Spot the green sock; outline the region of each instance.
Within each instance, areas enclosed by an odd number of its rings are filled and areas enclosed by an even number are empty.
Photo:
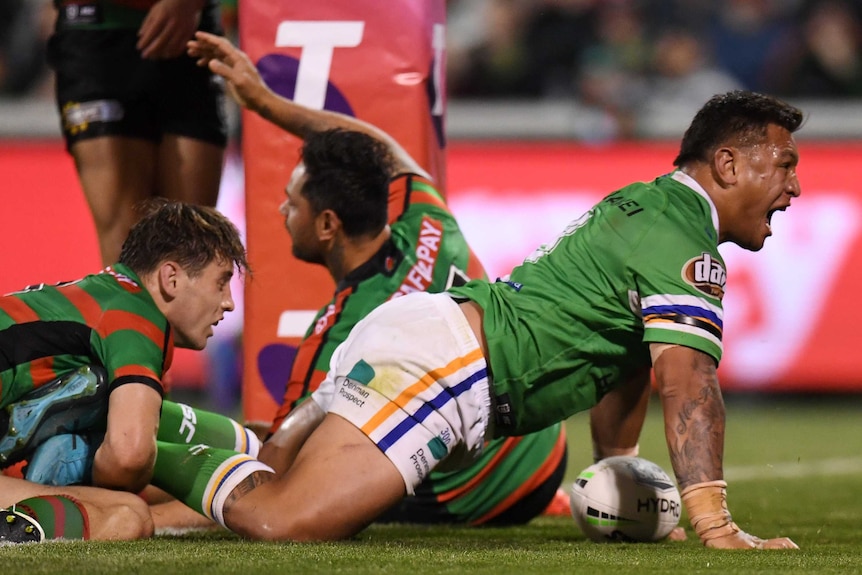
[[[183,404],[165,400],[163,403],[157,440],[169,443],[193,445],[201,444],[248,454],[255,458],[258,454],[261,442],[254,433],[229,417],[199,409]]]
[[[13,505],[16,511],[26,514],[38,523],[42,527],[45,539],[89,539],[89,525],[87,512],[81,504],[73,498],[66,496],[59,495],[55,496],[42,496],[25,499]]]
[[[202,445],[188,446],[157,441],[157,456],[152,483],[198,512],[218,522],[224,526],[223,505],[228,496],[238,484],[255,472],[260,471],[274,473],[271,468],[248,455]]]

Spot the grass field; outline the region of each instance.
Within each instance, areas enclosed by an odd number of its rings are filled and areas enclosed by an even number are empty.
[[[457,527],[372,526],[351,541],[326,544],[274,544],[246,542],[224,532],[160,537],[146,541],[126,543],[71,542],[0,547],[0,559],[10,573],[104,574],[240,574],[330,573],[537,574],[566,573],[596,574],[645,573],[764,573],[797,574],[862,572],[862,398],[771,400],[736,397],[728,400],[728,430],[725,462],[730,507],[736,521],[746,530],[763,537],[789,536],[800,545],[801,551],[735,552],[705,550],[695,538],[682,543],[632,544],[598,544],[587,541],[569,518],[540,518],[525,527],[476,529]],[[567,481],[591,462],[586,417],[578,416],[569,421],[570,464]],[[669,470],[659,406],[653,406],[642,437],[641,454]]]

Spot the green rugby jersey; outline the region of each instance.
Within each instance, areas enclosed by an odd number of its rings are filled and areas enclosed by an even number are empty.
[[[483,327],[488,346],[489,364],[496,401],[496,434],[515,435],[530,432],[594,406],[607,392],[637,370],[650,366],[649,342],[684,345],[705,352],[719,362],[722,351],[722,300],[726,275],[723,261],[717,250],[717,212],[705,191],[691,178],[679,171],[647,183],[635,183],[608,196],[582,217],[572,222],[553,243],[541,246],[507,276],[494,283],[472,282],[451,292],[475,300],[484,310]]]
[[[173,341],[168,322],[138,278],[128,267],[118,264],[79,280],[53,285],[37,285],[0,297],[0,407],[8,405],[34,389],[78,367],[95,364],[104,367],[108,373],[109,389],[131,382],[147,384],[164,396],[162,376],[172,361]]]
[[[320,386],[329,368],[332,354],[357,322],[387,300],[415,291],[441,292],[454,285],[462,285],[469,278],[486,277],[483,269],[466,242],[454,217],[431,182],[415,175],[403,175],[391,181],[389,200],[389,222],[392,233],[391,239],[367,262],[347,275],[337,286],[332,300],[319,311],[297,351],[283,401],[271,429],[273,434],[287,415]],[[565,438],[562,427],[558,425],[524,437],[497,439],[486,446],[481,459],[471,466],[451,472],[434,472],[416,491],[416,500],[421,501],[422,514],[408,517],[411,521],[426,522],[443,519],[461,523],[480,524],[494,519],[547,479],[565,455]]]

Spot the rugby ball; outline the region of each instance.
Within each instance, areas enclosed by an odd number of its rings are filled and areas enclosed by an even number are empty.
[[[638,457],[618,456],[604,459],[583,470],[571,486],[570,498],[572,514],[577,525],[588,538],[597,542],[623,541],[636,542],[653,542],[663,539],[678,525],[681,509],[680,496],[674,482],[661,467],[650,461]]]

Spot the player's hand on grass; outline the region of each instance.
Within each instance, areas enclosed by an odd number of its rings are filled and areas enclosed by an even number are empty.
[[[180,57],[185,50],[187,41],[192,37],[198,25],[201,11],[203,4],[203,0],[161,0],[152,6],[139,29],[137,47],[141,52],[142,59],[166,59]]]
[[[673,528],[667,537],[667,541],[678,542],[687,541],[687,535],[684,528],[680,526]]]
[[[788,538],[784,537],[769,539],[762,539],[742,531],[735,523],[731,522],[726,528],[727,532],[724,536],[716,533],[710,538],[701,537],[706,547],[720,549],[798,549],[798,547],[793,541]]]
[[[744,532],[734,523],[728,510],[726,498],[726,484],[722,479],[691,485],[682,491],[682,499],[687,509],[692,527],[706,547],[720,549],[799,549],[791,539],[785,537],[770,539],[762,539]]]
[[[261,101],[269,90],[254,65],[246,54],[232,45],[230,41],[223,37],[199,31],[195,35],[194,39],[187,43],[187,49],[189,56],[197,59],[197,64],[202,67],[206,66],[214,73],[224,78],[227,82],[227,87],[234,100],[241,106],[257,111],[257,103]]]

